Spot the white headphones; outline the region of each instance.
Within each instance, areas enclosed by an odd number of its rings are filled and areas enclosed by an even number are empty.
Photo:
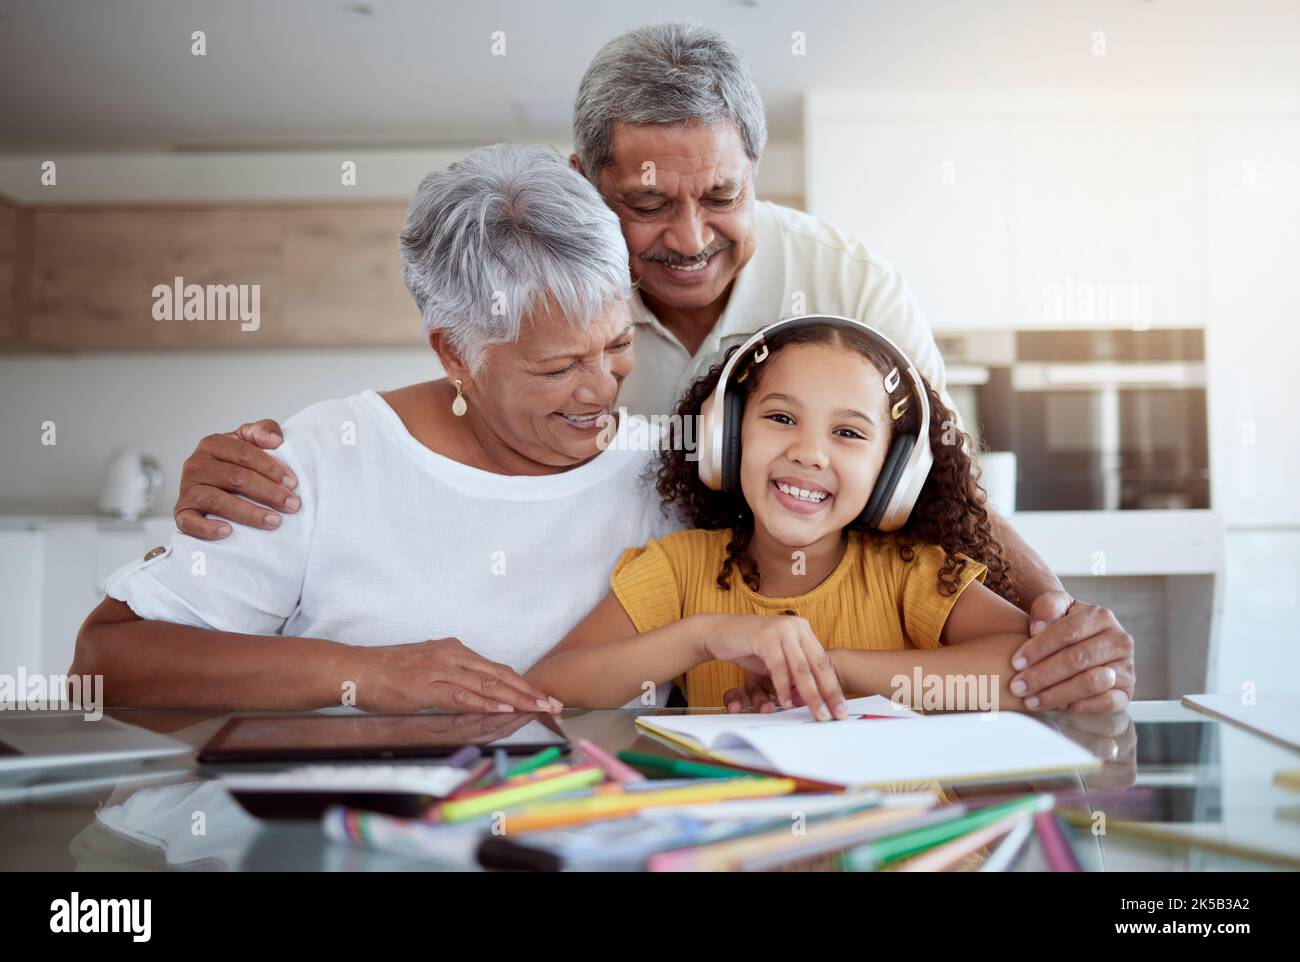
[[[929,438],[930,406],[924,383],[910,359],[894,342],[877,330],[857,320],[831,315],[809,315],[778,321],[757,332],[730,356],[722,370],[717,385],[700,410],[698,471],[702,483],[712,490],[734,491],[739,489],[741,424],[745,398],[740,392],[730,390],[732,378],[741,360],[753,353],[753,364],[762,363],[770,353],[765,339],[794,327],[817,324],[854,328],[863,332],[886,351],[897,365],[885,377],[885,389],[891,397],[900,386],[900,371],[905,372],[921,415],[918,435],[900,434],[895,438],[861,517],[871,526],[882,532],[896,531],[907,522],[934,461]],[[894,419],[900,417],[906,397],[890,405]]]

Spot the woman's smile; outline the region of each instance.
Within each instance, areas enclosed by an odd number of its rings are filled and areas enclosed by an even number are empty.
[[[559,418],[561,422],[569,428],[583,434],[590,434],[595,433],[602,429],[605,423],[605,419],[609,414],[609,407],[605,406],[595,411],[581,414],[557,412],[555,416]]]

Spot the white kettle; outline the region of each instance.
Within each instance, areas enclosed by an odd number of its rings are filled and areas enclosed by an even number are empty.
[[[110,461],[99,501],[100,512],[128,521],[134,521],[149,512],[162,487],[163,475],[158,462],[151,456],[130,451],[120,451],[115,453]]]

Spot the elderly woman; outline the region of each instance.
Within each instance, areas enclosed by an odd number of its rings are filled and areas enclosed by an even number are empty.
[[[665,532],[656,502],[636,483],[651,453],[626,444],[601,445],[619,388],[633,365],[627,250],[617,220],[592,187],[551,150],[497,144],[425,178],[411,202],[401,244],[405,280],[420,308],[427,335],[447,378],[315,404],[289,420],[276,455],[296,477],[302,507],[273,532],[242,527],[215,544],[178,534],[166,551],[111,575],[106,597],[80,630],[72,672],[104,675],[106,700],[112,705],[298,710],[346,703],[387,713],[439,708],[479,711],[553,711],[561,705],[520,677],[603,596],[612,566],[623,549]]]

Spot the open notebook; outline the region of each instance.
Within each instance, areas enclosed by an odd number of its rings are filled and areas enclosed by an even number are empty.
[[[841,722],[817,723],[806,708],[763,714],[725,714],[639,717],[636,724],[697,754],[730,763],[846,785],[873,785],[922,780],[969,781],[1098,768],[1100,763],[1086,750],[1036,719],[1015,712],[943,714],[924,717],[895,705],[888,699],[878,695],[848,701],[850,719]]]

